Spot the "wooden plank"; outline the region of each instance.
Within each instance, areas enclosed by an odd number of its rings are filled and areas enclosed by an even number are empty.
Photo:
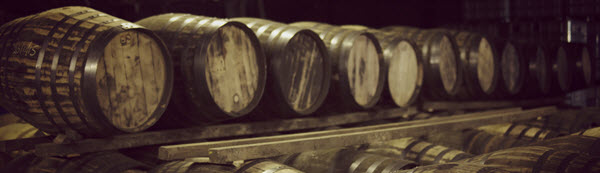
[[[224,163],[239,160],[244,160],[269,157],[306,151],[340,147],[369,143],[375,141],[383,141],[405,137],[411,137],[424,135],[441,131],[454,130],[461,130],[489,124],[501,123],[534,118],[551,114],[558,112],[556,108],[553,106],[522,111],[480,116],[469,116],[465,117],[455,116],[425,120],[421,123],[405,126],[386,128],[382,129],[330,135],[270,142],[258,143],[209,149],[209,157],[211,162],[220,163]]]
[[[32,138],[18,139],[12,140],[0,141],[0,152],[5,152],[5,153],[18,150],[29,150],[34,149],[36,144],[43,143],[47,143],[52,142],[53,138],[54,137],[48,136],[44,136],[46,137],[38,137]]]
[[[411,121],[385,124],[362,127],[331,130],[311,132],[295,134],[282,135],[262,137],[239,139],[220,141],[205,142],[188,144],[171,145],[167,146],[161,146],[158,151],[158,158],[162,160],[174,160],[195,157],[209,157],[208,149],[212,148],[239,145],[264,142],[268,142],[303,138],[347,133],[381,129],[393,127],[404,126],[427,122],[423,120]],[[509,108],[507,109],[503,109],[480,112],[461,115],[461,117],[481,116],[486,115],[520,111],[520,108]]]
[[[422,103],[421,109],[426,111],[449,110],[464,110],[487,109],[491,109],[507,107],[532,107],[550,105],[558,104],[564,102],[564,97],[558,97],[554,98],[536,99],[531,100],[509,101],[484,101],[462,102],[426,102]]]
[[[57,144],[49,143],[36,145],[35,153],[40,156],[62,156],[72,154],[78,154],[127,148],[173,143],[195,141],[204,139],[228,137],[257,134],[275,132],[279,132],[332,126],[346,124],[375,120],[401,117],[407,114],[412,114],[417,113],[416,107],[409,107],[407,108],[398,108],[367,112],[360,112],[329,116],[314,117],[293,119],[264,122],[258,122],[235,124],[229,124],[171,130],[120,135],[102,139],[87,139],[74,142],[70,144]]]

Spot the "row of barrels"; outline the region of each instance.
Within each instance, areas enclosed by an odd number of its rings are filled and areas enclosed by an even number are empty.
[[[253,18],[220,19],[186,14],[166,14],[149,17],[132,23],[86,7],[64,7],[13,20],[0,28],[0,105],[46,133],[53,134],[80,134],[89,138],[144,131],[156,123],[156,128],[166,128],[205,125],[239,117],[254,119],[282,118],[369,109],[379,102],[399,106],[408,106],[420,99],[469,99],[502,98],[516,95],[529,97],[547,95],[555,91],[568,91],[577,86],[588,86],[592,78],[591,59],[584,46],[560,44],[558,49],[545,49],[531,45],[521,45],[468,32],[440,29],[427,30],[408,27],[393,26],[377,30],[361,26],[337,26],[312,22],[299,22],[288,24]]]

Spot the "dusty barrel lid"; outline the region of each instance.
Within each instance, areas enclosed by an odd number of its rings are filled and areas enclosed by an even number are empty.
[[[149,126],[153,124],[163,111],[155,111],[158,109],[165,109],[166,105],[164,96],[169,94],[170,89],[166,88],[172,79],[172,73],[170,67],[170,61],[166,60],[168,55],[161,41],[150,32],[143,30],[130,29],[111,35],[103,46],[97,45],[101,53],[96,59],[88,59],[85,71],[92,70],[97,70],[85,74],[85,78],[90,77],[95,80],[95,84],[89,83],[84,83],[84,91],[96,91],[95,93],[85,92],[89,94],[84,94],[86,100],[98,103],[100,110],[110,123],[120,130],[128,132],[136,132],[143,126],[140,124],[151,123],[144,126]],[[90,58],[96,57],[92,55]]]
[[[570,63],[567,56],[568,54],[566,48],[562,46],[559,46],[555,57],[552,58],[554,58],[554,62],[552,66],[552,67],[555,72],[555,76],[558,83],[561,91],[568,91],[571,89],[572,77],[572,70],[570,66],[569,65]]]
[[[457,54],[455,46],[452,42],[451,38],[446,35],[440,35],[434,42],[430,47],[431,51],[430,53],[431,57],[431,61],[437,61],[439,68],[439,74],[444,88],[450,95],[454,95],[457,91],[460,84],[459,77],[459,62],[457,62],[458,57],[456,57]]]
[[[486,37],[481,37],[481,38],[477,47],[477,52],[478,56],[477,63],[477,78],[479,82],[481,88],[486,94],[490,94],[494,91],[497,77],[496,72],[496,59],[492,45],[488,41]]]
[[[542,94],[546,94],[550,92],[550,85],[551,81],[549,73],[550,73],[550,68],[549,70],[550,63],[548,60],[548,58],[541,47],[537,47],[534,61],[536,68],[537,68],[533,75],[534,75],[537,81],[538,85],[539,88]],[[530,62],[530,68],[532,68],[532,62]]]
[[[420,53],[415,45],[405,40],[401,40],[394,46],[392,50],[385,50],[388,51],[392,51],[396,58],[391,58],[387,60],[388,64],[388,79],[387,77],[389,91],[392,96],[392,98],[397,105],[403,106],[407,106],[415,100],[421,88],[423,77],[423,71],[422,64],[419,57]]]
[[[260,47],[255,45],[256,40],[252,39],[248,34],[250,34],[237,24],[229,23],[218,28],[217,30],[209,41],[204,53],[202,53],[206,58],[206,62],[198,62],[204,65],[204,72],[208,88],[213,100],[220,109],[230,114],[238,115],[247,113],[255,107],[259,98],[262,93],[262,87],[264,87],[264,77],[259,76],[261,67],[259,65]]]
[[[523,80],[524,76],[522,75],[524,71],[524,67],[528,65],[524,63],[519,59],[522,59],[516,47],[516,45],[512,44],[507,44],[502,51],[502,54],[500,62],[501,66],[501,73],[503,82],[505,86],[504,86],[510,94],[515,94],[519,92],[521,87],[521,84]]]
[[[379,46],[374,37],[366,34],[367,33],[362,33],[353,40],[346,62],[342,66],[344,65],[348,76],[348,84],[355,100],[358,104],[364,107],[369,107],[378,101],[378,97],[380,90],[379,84],[381,72],[379,60],[383,58],[375,58],[380,57],[381,53]]]

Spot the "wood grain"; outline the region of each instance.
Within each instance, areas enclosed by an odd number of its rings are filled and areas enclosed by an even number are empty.
[[[348,72],[349,86],[356,102],[360,105],[368,105],[377,94],[380,71],[379,58],[378,60],[380,50],[378,51],[373,42],[377,40],[372,40],[365,36],[360,36],[355,39],[350,50],[346,65]]]
[[[502,78],[507,89],[510,93],[514,93],[518,92],[517,87],[517,83],[520,77],[520,69],[522,69],[518,67],[525,65],[526,64],[521,64],[519,60],[518,59],[523,57],[519,57],[516,49],[513,44],[508,44],[504,49],[502,53],[502,57],[500,61],[501,62],[501,66]]]
[[[165,80],[165,74],[164,57],[157,42],[145,34],[133,31],[125,31],[117,35],[109,42],[104,50],[104,55],[98,64],[98,70],[96,73],[96,81],[99,89],[98,93],[100,105],[107,119],[109,119],[113,125],[125,131],[130,131],[149,121],[157,121],[150,119],[153,111],[159,106]]]
[[[244,31],[234,26],[224,26],[218,29],[217,33],[209,42],[207,48],[207,66],[206,71],[207,85],[214,100],[218,106],[226,112],[240,112],[249,106],[256,94],[261,92],[257,92],[259,83],[258,70],[256,47],[252,46],[252,43]]]
[[[414,95],[418,95],[421,86],[423,74],[422,64],[416,59],[418,58],[415,51],[416,49],[406,41],[401,41],[403,42],[398,43],[394,50],[394,54],[400,58],[395,58],[391,59],[388,68],[388,86],[393,99],[396,104],[404,106],[411,103],[411,99],[413,99]]]
[[[487,94],[492,93],[494,88],[492,88],[495,83],[496,77],[495,78],[496,68],[496,59],[490,42],[484,37],[482,37],[478,47],[478,51],[477,72],[478,80],[481,87]]]

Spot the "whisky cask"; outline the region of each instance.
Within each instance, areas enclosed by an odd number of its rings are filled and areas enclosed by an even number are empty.
[[[548,129],[557,132],[561,134],[568,134],[573,133],[593,127],[597,122],[593,121],[593,117],[595,117],[595,114],[590,114],[580,110],[574,109],[568,109],[564,110],[561,110],[556,114],[539,118],[535,120],[527,122],[525,124],[543,129]]]
[[[0,27],[0,88],[1,106],[43,131],[52,134],[65,133],[69,131],[77,132],[85,136],[108,136],[116,134],[140,132],[153,125],[160,117],[166,108],[172,85],[172,67],[170,57],[162,41],[152,32],[140,26],[86,7],[64,7],[46,11],[41,13],[14,20]]]
[[[150,169],[148,165],[143,164],[116,152],[99,152],[71,158],[55,157],[37,157],[33,154],[24,155],[10,162],[5,169],[5,171],[13,172],[34,173],[143,173]]]
[[[43,132],[40,131],[36,128],[29,124],[25,123],[13,123],[15,124],[11,124],[4,126],[0,127],[0,141],[11,140],[29,138],[37,137],[46,136]]]
[[[153,169],[150,173],[304,173],[296,169],[273,161],[266,159],[257,159],[244,164],[241,167],[237,168],[231,165],[226,165],[207,163],[199,163],[188,161],[176,161],[167,163],[159,166]]]
[[[166,112],[159,123],[163,125],[168,123],[175,127],[185,125],[191,126],[211,123],[243,116],[252,111],[259,102],[265,87],[266,77],[266,61],[258,40],[253,31],[241,23],[227,20],[187,14],[177,14],[172,13],[148,17],[135,23],[154,31],[166,44],[172,56],[174,67],[174,88],[171,100]]]
[[[586,88],[593,86],[593,82],[595,78],[595,74],[594,65],[596,60],[592,56],[592,54],[588,48],[587,45],[583,44],[569,43],[564,43],[563,45],[567,53],[567,58],[571,60],[573,80],[572,86],[571,90]]]
[[[478,99],[485,99],[492,95],[496,89],[499,77],[498,73],[500,68],[498,58],[496,51],[495,45],[484,36],[476,33],[458,30],[440,29],[438,30],[446,32],[452,35],[456,43],[459,53],[460,60],[462,65],[463,77],[464,81],[458,96],[463,99],[471,100]]]
[[[420,166],[413,169],[407,170],[398,171],[397,173],[474,173],[472,172],[481,173],[511,173],[510,171],[504,170],[502,166],[490,165],[484,165],[464,163],[446,163],[442,164],[438,164],[425,166]]]
[[[357,173],[361,172],[382,173],[391,173],[399,170],[415,168],[416,164],[414,162],[381,155],[362,152],[354,149],[333,149],[312,151],[282,156],[273,159],[279,162],[293,167],[305,172],[316,173],[342,172]]]
[[[404,138],[382,142],[367,144],[360,148],[366,152],[384,155],[392,156],[395,158],[413,161],[421,165],[427,165],[444,163],[456,161],[472,157],[473,155],[462,151],[453,149],[443,146],[434,144],[413,138],[409,137],[410,138]]]
[[[425,83],[423,87],[428,99],[449,99],[453,98],[457,95],[463,80],[460,58],[456,43],[451,35],[445,32],[430,30],[424,30],[416,28],[396,26],[391,26],[380,29],[401,37],[413,40],[421,51],[423,56],[424,78]]]
[[[547,43],[544,47],[551,64],[551,85],[553,94],[557,95],[573,90],[573,74],[574,62],[571,56],[574,54],[573,50],[560,43]]]
[[[515,137],[511,136],[498,135],[479,130],[470,130],[463,133],[463,151],[473,154],[478,155],[496,151],[500,150],[514,147],[525,146],[531,143],[533,141],[523,139],[519,139]]]
[[[540,146],[530,146],[526,147],[517,147],[480,155],[460,162],[488,165],[495,165],[506,166],[502,169],[515,172],[530,172],[534,173],[545,172],[574,172],[595,172],[600,171],[600,158],[594,157],[588,155],[570,151],[558,150],[552,148]]]
[[[262,19],[246,18],[233,18],[232,20],[244,23],[253,30],[260,42],[266,55],[267,61],[267,84],[265,90],[264,96],[257,109],[262,114],[267,114],[271,113],[270,116],[290,117],[307,115],[316,111],[323,103],[330,89],[331,71],[331,61],[324,44],[317,34],[310,30],[287,25]]]
[[[509,136],[516,137],[514,138],[534,141],[543,140],[553,138],[558,136],[562,134],[552,130],[535,127],[533,126],[514,123],[506,123],[504,124],[497,124],[478,127],[477,129],[496,135]]]
[[[522,63],[523,62],[518,59],[523,58],[518,49],[513,42],[509,40],[497,38],[492,38],[488,37],[490,41],[495,45],[495,49],[497,53],[498,71],[498,78],[496,88],[491,98],[496,99],[501,99],[510,98],[514,96],[519,93],[526,78],[525,73],[520,73],[527,69],[527,65]]]
[[[579,132],[575,133],[577,135],[593,137],[600,138],[600,127],[594,127],[596,128],[591,128],[583,130]]]
[[[369,32],[346,29],[340,27],[322,23],[304,21],[292,23],[289,25],[310,29],[316,32],[325,43],[328,49],[332,62],[333,71],[332,86],[326,104],[328,110],[348,111],[353,110],[359,110],[371,108],[379,101],[383,90],[386,75],[385,64],[381,45],[376,37]]]
[[[391,103],[395,104],[396,106],[405,107],[412,105],[417,100],[422,88],[423,80],[423,68],[421,51],[419,51],[417,45],[411,40],[393,35],[393,34],[359,25],[343,25],[342,28],[362,31],[366,31],[373,34],[378,39],[383,50],[384,61],[386,66],[387,71],[386,76],[387,85],[385,85],[380,102],[384,104]]]
[[[530,144],[533,146],[543,146],[553,148],[557,150],[562,150],[571,151],[575,152],[588,154],[594,156],[600,156],[600,138],[582,135],[569,135],[567,136],[559,137],[538,142]]]
[[[551,84],[552,80],[551,69],[551,53],[547,51],[545,47],[535,43],[521,43],[523,42],[517,44],[521,47],[522,54],[525,59],[524,61],[527,65],[526,76],[526,80],[524,83],[523,88],[520,94],[521,98],[525,98],[538,97],[547,95],[551,93]]]

